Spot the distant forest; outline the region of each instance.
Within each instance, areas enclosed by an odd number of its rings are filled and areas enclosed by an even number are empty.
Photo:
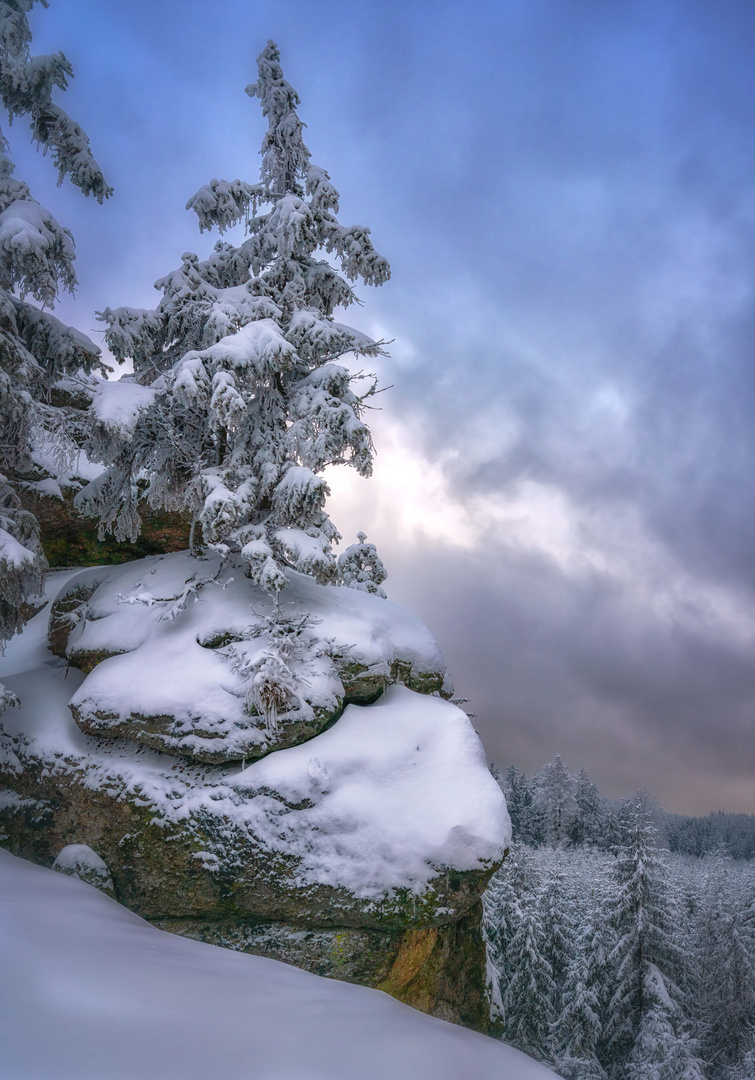
[[[665,813],[651,795],[643,791],[622,802],[604,801],[584,770],[575,776],[558,757],[530,779],[513,766],[497,777],[506,794],[515,837],[510,853],[485,895],[490,991],[504,1040],[547,1064],[567,1080],[755,1080],[755,815],[717,813],[697,818]]]
[[[735,814],[718,811],[705,817],[694,817],[672,814],[665,814],[665,834],[669,847],[672,852],[700,857],[720,851],[733,859],[755,859],[755,814]]]
[[[495,764],[491,765],[492,772],[506,793],[512,824],[514,840],[536,847],[557,842],[572,846],[590,846],[609,851],[616,842],[616,824],[625,803],[600,798],[597,787],[583,768],[577,775],[571,772],[559,755],[529,780],[516,766],[510,766],[504,776]],[[755,858],[755,814],[716,812],[697,817],[665,812],[649,793],[641,792],[643,802],[651,806],[655,826],[671,852],[700,858],[716,853],[735,860]]]

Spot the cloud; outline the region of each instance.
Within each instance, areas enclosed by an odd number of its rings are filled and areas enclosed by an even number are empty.
[[[490,756],[533,769],[559,751],[591,769],[605,791],[619,795],[644,784],[655,785],[677,809],[703,810],[727,788],[727,804],[746,809],[753,754],[748,750],[755,682],[755,607],[737,589],[689,571],[649,529],[632,502],[582,505],[559,487],[521,478],[496,493],[461,495],[454,480],[455,455],[429,460],[412,430],[383,417],[377,433],[380,450],[373,479],[367,484],[343,468],[333,482],[332,515],[345,532],[364,528],[375,539],[397,583],[390,595],[422,614],[441,641],[461,692],[469,696]],[[618,406],[608,393],[607,408],[613,413]]]

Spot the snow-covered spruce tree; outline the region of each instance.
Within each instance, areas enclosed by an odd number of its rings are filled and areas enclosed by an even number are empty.
[[[553,1005],[555,1016],[560,1013],[562,1005],[562,994],[566,973],[573,956],[573,943],[576,927],[574,920],[574,905],[572,897],[567,895],[561,859],[562,853],[557,849],[554,859],[546,865],[537,901],[543,932],[542,954],[550,966],[554,986]]]
[[[727,860],[719,857],[707,860],[708,866],[699,922],[692,1010],[703,1055],[710,1064],[711,1077],[726,1076],[755,1044],[755,928],[753,924],[752,897],[743,890],[730,870]]]
[[[753,1046],[743,1055],[741,1059],[730,1071],[726,1080],[751,1080],[755,1075],[755,1039],[753,1039]]]
[[[511,971],[511,979],[502,998],[505,1023],[503,1040],[539,1060],[549,1060],[550,1030],[553,1019],[552,1001],[555,991],[550,968],[541,951],[543,931],[536,909],[531,905],[521,909],[519,923],[508,950],[508,961]]]
[[[605,1027],[607,1059],[614,1068],[619,1070],[625,1066],[638,1040],[646,1037],[649,1012],[658,1008],[659,987],[663,984],[663,994],[676,1004],[681,996],[679,985],[684,976],[685,956],[670,932],[673,921],[668,892],[666,865],[658,849],[658,834],[646,799],[640,794],[625,806],[623,846],[618,850],[615,872],[615,890],[607,906],[607,919],[613,931],[615,943],[609,959],[613,966],[613,992],[608,1005]]]
[[[515,933],[520,917],[520,909],[524,894],[532,892],[533,876],[524,848],[513,842],[503,867],[494,874],[484,895],[484,927],[488,958],[497,978],[498,988],[490,996],[492,1001],[499,1002],[502,1011],[502,996],[511,977],[511,971],[507,961],[507,945]]]
[[[51,402],[51,393],[62,377],[99,367],[100,350],[84,335],[64,325],[44,309],[52,307],[61,289],[73,291],[75,285],[73,236],[31,194],[27,184],[14,178],[7,140],[0,131],[0,645],[20,627],[22,602],[40,591],[46,565],[34,516],[22,509],[12,479],[30,467],[33,440],[42,436],[62,458],[71,447],[65,410]],[[31,33],[27,17],[35,0],[6,0],[0,6],[0,98],[10,120],[28,116],[35,143],[51,155],[61,184],[65,178],[100,202],[111,194],[82,129],[51,97],[55,88],[65,90],[73,71],[65,55],[30,56]]]
[[[601,836],[602,814],[599,793],[596,785],[588,776],[586,771],[583,767],[577,776],[575,790],[576,814],[570,830],[570,841],[574,846],[597,845]]]
[[[524,851],[513,849],[498,876],[500,881],[494,901],[498,918],[491,912],[492,920],[499,924],[493,936],[494,948],[501,977],[503,1024],[502,1040],[543,1061],[549,1061],[551,1023],[554,1019],[554,1005],[556,990],[551,967],[544,954],[546,936],[537,899],[539,880]]]
[[[349,464],[366,477],[372,470],[372,441],[362,417],[366,399],[376,390],[373,378],[361,395],[352,387],[359,378],[337,362],[343,355],[376,356],[382,345],[334,320],[334,312],[357,301],[351,282],[380,285],[390,276],[387,261],[374,250],[368,228],[342,226],[336,218],[339,196],[325,171],[313,164],[302,136],[298,95],[282,75],[277,45],[270,41],[258,58],[258,79],[246,91],[259,99],[269,127],[263,139],[260,183],[212,180],[188,200],[202,231],[245,224],[245,237],[238,246],[220,240],[207,260],[186,253],[180,267],[156,283],[164,296],[155,310],[105,309],[108,345],[119,360],[133,359],[134,378],[106,387],[94,403],[93,455],[108,465],[103,475],[77,495],[77,507],[100,518],[100,530],[112,531],[118,539],[135,538],[140,528],[140,501],[154,508],[186,509],[201,528],[204,541],[241,555],[252,580],[274,595],[285,585],[287,567],[302,571],[322,583],[338,580],[338,566],[330,545],[340,537],[324,509],[328,488],[321,472],[330,464]],[[372,547],[361,542],[345,553],[341,565],[345,584],[379,593],[384,571]],[[118,391],[123,408],[113,410],[107,402]]]
[[[552,1031],[554,1065],[560,1075],[569,1080],[603,1080],[606,1074],[599,1061],[598,1055],[603,1029],[602,1021],[607,990],[608,949],[600,899],[593,893],[581,917],[581,923],[575,937],[572,958],[566,971],[561,996],[561,1011]]]
[[[669,995],[663,975],[654,964],[648,962],[643,981],[645,1004],[640,1020],[637,1034],[624,1070],[618,1073],[627,1080],[705,1080],[704,1064],[697,1055],[697,1044],[683,1031],[679,1006]]]
[[[357,535],[357,543],[349,546],[338,558],[338,567],[341,583],[348,587],[378,595],[385,598],[386,594],[380,585],[387,578],[387,573],[375,545],[367,542],[366,534],[360,531]]]
[[[503,788],[512,825],[512,834],[516,842],[529,842],[525,826],[527,814],[532,802],[532,792],[525,776],[515,765],[511,765],[507,768]]]
[[[533,779],[532,784],[534,790],[533,807],[540,811],[543,822],[545,843],[553,846],[565,843],[568,838],[577,815],[576,790],[575,780],[558,753],[553,761],[546,764]]]

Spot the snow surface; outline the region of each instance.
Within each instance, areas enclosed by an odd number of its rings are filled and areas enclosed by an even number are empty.
[[[489,775],[482,745],[463,711],[439,698],[417,694],[401,686],[392,686],[371,707],[348,706],[336,726],[304,744],[274,753],[246,769],[231,781],[233,787],[245,793],[270,788],[292,805],[307,800],[312,806],[285,817],[290,844],[305,847],[306,839],[317,836],[317,843],[303,856],[312,876],[323,882],[348,879],[350,891],[362,891],[367,882],[385,880],[399,872],[417,881],[426,878],[428,866],[473,870],[501,858],[501,836],[508,836],[508,816],[497,785]]]
[[[20,486],[25,490],[29,491],[41,497],[50,497],[60,499],[64,497],[59,483],[51,477],[47,477],[38,481],[33,481],[21,482]]]
[[[60,851],[54,861],[52,869],[63,873],[68,874],[104,890],[113,892],[113,882],[107,865],[101,857],[89,846],[82,844],[68,844]]]
[[[205,350],[193,350],[187,353],[177,366],[175,391],[191,399],[197,394],[197,388],[194,380],[197,370],[206,380],[208,371],[205,366],[228,365],[230,371],[242,371],[250,366],[260,379],[271,376],[275,369],[275,360],[280,356],[292,356],[295,352],[294,348],[282,335],[275,321],[270,318],[260,318],[225,336]],[[233,293],[242,295],[246,304],[251,306],[249,313],[254,317],[259,301],[242,286],[235,289]],[[215,372],[215,378],[228,372],[222,369]],[[226,293],[232,290],[222,290]]]
[[[35,559],[35,554],[21,544],[9,533],[0,527],[0,563],[4,563],[11,567],[19,567],[27,563],[32,564]]]
[[[60,457],[56,450],[56,441],[49,437],[39,437],[33,448],[31,456],[34,463],[40,467],[49,477],[55,477],[58,484],[64,487],[78,487],[81,480],[88,481],[96,479],[104,470],[104,465],[91,461],[83,450],[78,449],[71,459],[61,463]],[[57,492],[51,488],[46,493],[57,496]],[[29,484],[32,489],[37,485]],[[45,481],[39,481],[40,486]]]
[[[0,849],[0,1076],[5,1080],[227,1080],[551,1080],[555,1074],[527,1056],[493,1039],[421,1014],[378,991],[318,977],[282,963],[211,946],[160,931],[84,883],[22,861]]]
[[[60,851],[53,864],[53,869],[68,873],[75,874],[80,870],[93,872],[102,877],[109,877],[109,871],[105,862],[89,846],[81,844],[68,844]]]
[[[31,199],[13,201],[0,215],[0,248],[12,264],[37,260],[43,264],[53,255],[70,261],[74,256],[73,244],[69,233],[61,228],[46,209]]]
[[[251,626],[272,610],[269,598],[244,577],[243,568],[222,567],[219,555],[200,561],[183,552],[113,567],[88,604],[87,617],[69,638],[69,653],[118,653],[97,665],[71,700],[81,716],[104,731],[109,720],[118,725],[133,716],[175,718],[163,746],[178,753],[222,752],[228,760],[260,756],[271,738],[265,727],[256,725],[246,708],[250,685],[239,669],[239,661],[250,661],[270,644],[264,635],[247,641]],[[317,655],[317,644],[331,639],[347,653],[347,661],[365,666],[373,675],[387,675],[394,661],[400,661],[420,676],[444,671],[444,663],[438,645],[420,621],[399,606],[349,589],[319,586],[305,575],[290,572],[291,584],[281,593],[281,607],[289,613],[310,612],[316,621],[307,636],[312,648],[296,670],[308,703],[334,714],[344,691],[331,660]],[[196,594],[181,600],[199,579],[213,579]],[[235,642],[223,648],[204,647],[217,639]]]
[[[156,396],[156,390],[131,381],[126,376],[117,380],[103,381],[98,385],[92,400],[92,411],[98,422],[108,429],[116,431],[123,437],[130,437],[134,432],[140,413],[151,406]]]
[[[121,740],[108,742],[85,735],[75,724],[68,706],[72,694],[79,701],[98,672],[131,660],[118,691],[123,695],[140,692],[137,681],[154,679],[157,693],[179,693],[183,680],[195,690],[194,654],[214,655],[196,644],[197,626],[191,621],[199,610],[205,631],[223,611],[222,627],[250,617],[248,607],[229,590],[206,586],[207,605],[192,603],[184,612],[189,630],[181,631],[181,619],[153,623],[169,605],[113,603],[113,593],[128,582],[135,595],[143,595],[152,568],[161,566],[160,558],[119,566],[114,581],[107,566],[48,574],[46,595],[50,600],[75,582],[106,577],[106,602],[91,626],[109,640],[111,619],[118,627],[117,641],[129,637],[135,652],[106,659],[87,677],[51,655],[47,647],[48,609],[39,612],[11,643],[0,663],[0,678],[21,700],[21,706],[2,715],[0,726],[11,738],[0,740],[0,754],[12,772],[34,760],[61,777],[70,772],[113,796],[152,804],[165,821],[180,823],[204,814],[232,822],[267,849],[292,860],[291,888],[319,884],[348,889],[355,897],[377,903],[400,887],[419,896],[434,891],[433,880],[446,870],[484,869],[500,859],[511,835],[504,797],[488,771],[482,747],[465,713],[442,699],[395,686],[371,706],[350,706],[332,728],[303,744],[276,752],[242,771],[237,764],[174,769],[176,758]],[[346,634],[360,650],[383,649],[394,636],[437,648],[425,628],[408,613],[382,599],[348,589],[320,586],[302,579],[301,597],[309,595],[324,619],[317,629]],[[158,627],[174,630],[186,651],[163,652],[153,643],[136,650]],[[223,854],[201,850],[194,854],[211,871]],[[381,613],[381,621],[359,619],[359,612]],[[142,674],[130,658],[143,654]],[[175,670],[167,668],[168,657],[175,658]]]

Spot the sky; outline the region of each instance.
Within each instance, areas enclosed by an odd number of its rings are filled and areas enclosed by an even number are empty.
[[[102,341],[94,312],[106,306],[155,306],[154,281],[179,265],[184,250],[208,254],[216,237],[199,234],[185,201],[211,177],[256,181],[264,119],[243,88],[255,78],[255,58],[269,36],[279,42],[285,74],[300,93],[308,146],[342,193],[340,222],[366,224],[393,269],[389,284],[359,291],[363,303],[346,321],[393,344],[376,370],[387,387],[372,423],[378,454],[372,480],[332,470],[331,515],[348,541],[361,527],[376,544],[389,570],[388,595],[416,612],[435,634],[491,759],[532,773],[559,752],[575,771],[584,766],[607,797],[650,787],[667,809],[690,813],[721,809],[755,812],[755,291],[755,81],[752,76],[755,8],[748,0],[480,0],[476,4],[422,0],[213,0],[53,0],[32,13],[33,52],[65,51],[77,74],[61,101],[86,130],[115,194],[103,207],[68,187],[57,189],[51,162],[34,153],[22,121],[8,131],[17,174],[76,236],[79,288],[55,313]]]

